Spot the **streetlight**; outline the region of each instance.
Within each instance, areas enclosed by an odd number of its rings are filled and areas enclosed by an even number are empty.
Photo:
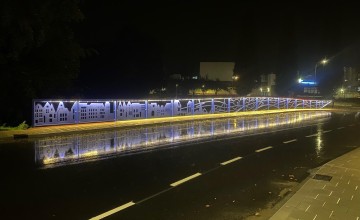
[[[316,71],[319,63],[320,64],[325,65],[329,62],[328,61],[325,57],[324,59],[316,63],[315,68],[314,75],[315,81],[314,79],[316,85],[317,82],[316,73]]]
[[[340,90],[340,91],[343,95],[344,99],[345,97],[345,91],[342,87]]]
[[[233,75],[232,78],[232,89],[234,93],[235,87],[235,83],[233,83],[239,79],[239,76],[237,75]],[[236,91],[235,92],[236,94]]]

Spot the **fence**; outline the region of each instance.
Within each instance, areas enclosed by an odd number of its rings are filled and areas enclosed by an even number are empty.
[[[217,98],[195,99],[148,100],[54,100],[33,100],[33,126],[57,125],[64,124],[73,124],[95,122],[117,121],[152,118],[179,116],[203,114],[230,113],[235,112],[280,109],[321,109],[331,103],[331,100],[315,100],[271,97],[237,97],[233,98]]]

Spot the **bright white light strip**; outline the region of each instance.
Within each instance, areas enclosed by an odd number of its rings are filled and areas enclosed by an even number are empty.
[[[318,135],[316,134],[311,134],[313,135],[304,136],[307,137],[313,137]]]
[[[297,139],[293,139],[291,140],[282,142],[285,144],[286,144],[297,141]]]
[[[236,161],[242,159],[242,157],[237,157],[236,158],[220,163],[222,165],[227,165],[228,164]]]
[[[172,186],[174,187],[179,185],[192,179],[197,177],[201,175],[201,173],[198,173],[194,174],[190,176],[178,181],[171,184],[169,185]]]
[[[89,219],[91,220],[99,220],[104,218],[113,214],[129,207],[133,206],[135,203],[131,201],[132,202],[129,202],[125,204],[111,210],[100,215],[96,216],[92,218]]]
[[[272,146],[267,146],[269,147],[262,148],[255,151],[255,152],[259,153],[259,152],[267,150],[272,148]]]
[[[323,131],[323,133],[327,133],[333,131],[331,130],[325,130],[327,131]]]

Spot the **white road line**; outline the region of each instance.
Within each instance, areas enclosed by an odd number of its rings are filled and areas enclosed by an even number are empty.
[[[297,139],[293,139],[291,140],[282,142],[285,144],[286,144],[297,141]]]
[[[306,208],[305,212],[307,212],[311,205],[310,205]]]
[[[354,195],[352,195],[351,198],[352,201],[354,196]]]
[[[333,192],[332,190],[328,196],[331,196]]]
[[[344,129],[346,127],[338,127],[340,128],[336,128],[338,129],[341,130],[339,129]]]
[[[316,214],[313,219],[314,220],[317,218],[317,214]]]
[[[358,187],[357,185],[355,188],[355,192],[358,188]]]
[[[340,201],[340,198],[338,198],[337,203],[338,205]]]
[[[350,180],[346,183],[349,185],[350,184]]]
[[[323,208],[325,206],[326,202],[327,201],[325,201],[322,206]]]
[[[269,147],[262,148],[255,151],[255,152],[259,153],[259,152],[267,150],[272,148],[272,146],[267,146]]]
[[[357,220],[359,220],[359,217],[357,217]]]
[[[329,216],[330,219],[332,215],[334,211],[333,210]]]
[[[326,184],[321,188],[324,189],[325,189],[326,185]]]
[[[129,207],[134,205],[135,203],[131,201],[132,202],[129,202],[125,204],[111,210],[100,215],[96,216],[92,218],[89,219],[91,220],[99,220],[111,215],[115,213],[125,209]]]
[[[333,131],[331,130],[325,130],[327,131],[323,131],[323,133],[327,133]]]
[[[237,157],[236,158],[220,163],[222,165],[227,165],[228,164],[236,161],[242,159],[242,157]]]
[[[305,136],[306,137],[312,137],[317,136],[317,134],[314,134]]]
[[[169,185],[172,186],[174,187],[179,185],[192,179],[197,177],[201,175],[201,173],[198,173],[194,174],[190,176],[178,181],[171,184]]]
[[[338,181],[335,186],[337,187],[339,183]]]
[[[318,193],[314,199],[317,199],[319,195]]]

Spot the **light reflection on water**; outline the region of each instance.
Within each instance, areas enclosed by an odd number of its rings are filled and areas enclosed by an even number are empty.
[[[220,119],[213,120],[184,122],[180,123],[165,124],[127,129],[122,129],[92,132],[90,133],[80,133],[69,135],[65,135],[42,138],[35,141],[35,159],[38,164],[42,166],[46,166],[63,165],[91,160],[101,159],[128,153],[153,149],[165,146],[205,139],[225,137],[231,135],[242,136],[270,130],[275,130],[302,126],[314,123],[316,119],[325,119],[330,118],[331,112],[317,112],[298,112],[292,113],[274,114],[255,117],[247,117]],[[321,142],[318,146],[321,152]]]

